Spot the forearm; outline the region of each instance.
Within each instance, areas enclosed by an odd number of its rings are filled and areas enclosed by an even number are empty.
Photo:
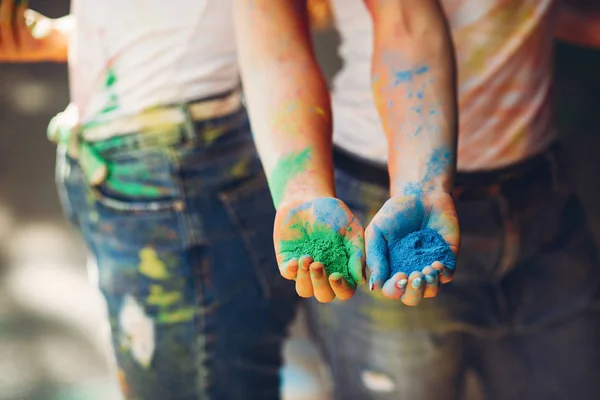
[[[269,0],[255,1],[237,0],[235,10],[240,69],[256,144],[268,179],[275,206],[292,201],[334,196],[333,171],[331,156],[331,116],[329,94],[320,70],[313,55],[306,20],[294,9],[298,3]]]
[[[555,33],[556,38],[562,41],[581,46],[594,47],[600,47],[600,7],[597,5],[587,6],[567,1],[560,4],[560,8],[557,21]]]
[[[388,163],[391,184],[390,189],[392,196],[413,195],[425,196],[429,193],[443,191],[448,193],[452,190],[456,161],[457,127],[457,112],[455,72],[453,47],[443,12],[436,0],[369,0],[368,4],[374,21],[374,51],[372,67],[373,93],[389,144]]]

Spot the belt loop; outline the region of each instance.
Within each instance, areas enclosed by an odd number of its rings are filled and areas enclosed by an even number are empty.
[[[180,104],[180,108],[183,114],[184,118],[183,127],[182,126],[183,132],[182,132],[184,139],[185,137],[186,142],[200,139],[196,134],[194,120],[191,114],[189,104],[191,104],[187,102]]]

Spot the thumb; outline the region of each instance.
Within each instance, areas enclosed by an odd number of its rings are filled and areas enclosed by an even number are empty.
[[[366,235],[366,259],[367,267],[370,271],[371,275],[369,282],[369,288],[372,290],[377,289],[381,289],[383,285],[390,275],[390,269],[387,256],[388,252],[388,247],[387,242],[376,225],[371,225],[367,228]]]
[[[348,267],[349,273],[352,278],[356,284],[356,285],[360,285],[365,283],[364,271],[364,253],[362,250],[356,252],[350,256],[348,263]]]

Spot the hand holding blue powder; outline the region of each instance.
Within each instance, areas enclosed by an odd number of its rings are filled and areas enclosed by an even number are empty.
[[[421,271],[427,266],[431,266],[435,261],[439,261],[445,266],[454,270],[456,263],[456,256],[449,246],[444,240],[440,234],[431,229],[422,229],[409,234],[399,241],[392,244],[389,249],[389,260],[394,261],[390,266],[393,275],[398,272],[405,272],[408,276],[415,271]]]

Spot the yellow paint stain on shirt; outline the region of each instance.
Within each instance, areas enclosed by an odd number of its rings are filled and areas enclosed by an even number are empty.
[[[177,292],[168,292],[164,290],[164,288],[158,285],[150,285],[150,293],[147,299],[147,304],[154,305],[164,307],[174,304],[181,300],[181,293]]]
[[[145,247],[139,252],[140,262],[138,269],[139,269],[140,273],[153,279],[162,280],[167,279],[169,276],[166,266],[158,257],[157,253],[153,248],[149,247]]]

